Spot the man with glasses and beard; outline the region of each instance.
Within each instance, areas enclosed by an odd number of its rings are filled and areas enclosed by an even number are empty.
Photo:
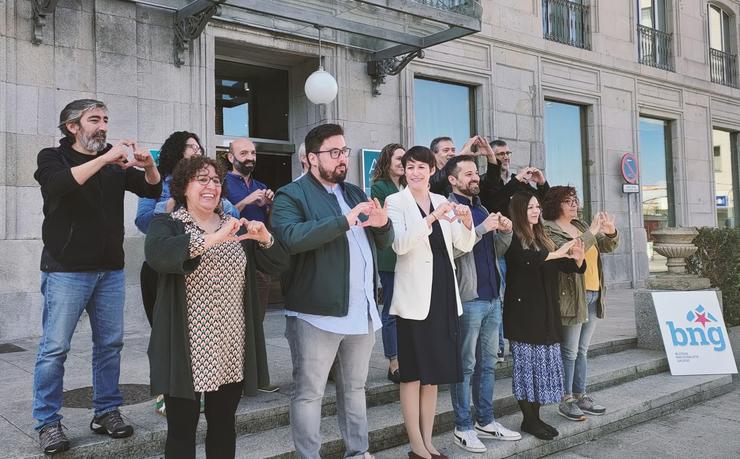
[[[281,278],[285,298],[286,334],[290,348],[293,366],[294,391],[291,397],[290,414],[293,437],[298,457],[318,459],[322,442],[320,431],[322,400],[329,372],[336,357],[334,376],[336,382],[338,419],[346,450],[345,457],[370,457],[364,385],[367,377],[370,356],[375,340],[375,332],[382,326],[375,301],[376,282],[376,248],[387,248],[393,243],[393,230],[385,210],[377,200],[369,200],[361,188],[345,182],[349,152],[341,125],[326,124],[315,127],[306,135],[305,142],[309,171],[305,176],[279,189],[275,197],[272,216],[272,226],[275,235],[286,247],[291,255],[290,269]]]
[[[44,219],[42,229],[43,249],[41,257],[41,291],[44,297],[42,331],[35,367],[33,389],[34,394],[33,411],[41,447],[47,455],[69,450],[70,444],[62,429],[60,411],[62,403],[64,365],[74,330],[84,309],[88,312],[92,334],[93,346],[92,359],[94,416],[90,426],[93,431],[116,438],[129,437],[134,429],[124,422],[117,408],[124,402],[118,386],[120,371],[120,355],[123,344],[124,320],[124,298],[123,203],[125,190],[143,197],[158,198],[162,189],[159,171],[147,150],[139,149],[134,141],[124,140],[113,146],[106,143],[108,127],[108,110],[103,102],[84,99],[71,102],[61,111],[59,127],[64,135],[58,147],[41,149],[37,159],[38,168],[33,176],[41,185]]]
[[[232,141],[229,146],[228,159],[234,169],[226,174],[225,183],[226,198],[239,210],[241,217],[251,221],[256,220],[268,225],[270,207],[275,193],[264,184],[253,177],[253,173],[256,165],[257,155],[255,144],[249,138],[240,138]],[[272,280],[271,276],[258,270],[256,274],[259,304],[253,318],[255,324],[262,326],[269,300],[269,293]],[[258,375],[259,392],[275,392],[279,390],[278,386],[270,384],[268,370],[265,362],[265,375]],[[264,348],[264,343],[254,343],[259,348]]]

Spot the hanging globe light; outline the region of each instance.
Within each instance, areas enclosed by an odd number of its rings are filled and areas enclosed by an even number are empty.
[[[322,64],[321,45],[321,27],[317,26],[319,34],[319,68],[308,77],[304,86],[304,91],[308,99],[315,104],[329,104],[335,99],[338,91],[338,86],[335,78],[329,72],[325,71]]]

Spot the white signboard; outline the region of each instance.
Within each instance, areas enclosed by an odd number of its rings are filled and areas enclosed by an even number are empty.
[[[738,373],[729,338],[715,291],[683,291],[681,292],[658,292],[652,293],[653,300],[671,372],[674,375],[732,374]]]

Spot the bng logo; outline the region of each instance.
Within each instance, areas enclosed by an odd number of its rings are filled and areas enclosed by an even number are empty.
[[[713,350],[718,352],[723,351],[726,347],[726,341],[721,326],[712,326],[707,324],[718,323],[717,319],[700,305],[693,310],[689,310],[685,317],[689,325],[683,327],[675,325],[673,321],[666,321],[673,345],[677,347],[688,346],[702,346],[709,345],[713,346]]]

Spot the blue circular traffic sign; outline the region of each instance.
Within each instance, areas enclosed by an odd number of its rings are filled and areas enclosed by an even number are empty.
[[[639,170],[637,156],[633,153],[626,153],[622,156],[621,163],[621,173],[624,179],[627,183],[634,184],[638,183],[639,174]]]

